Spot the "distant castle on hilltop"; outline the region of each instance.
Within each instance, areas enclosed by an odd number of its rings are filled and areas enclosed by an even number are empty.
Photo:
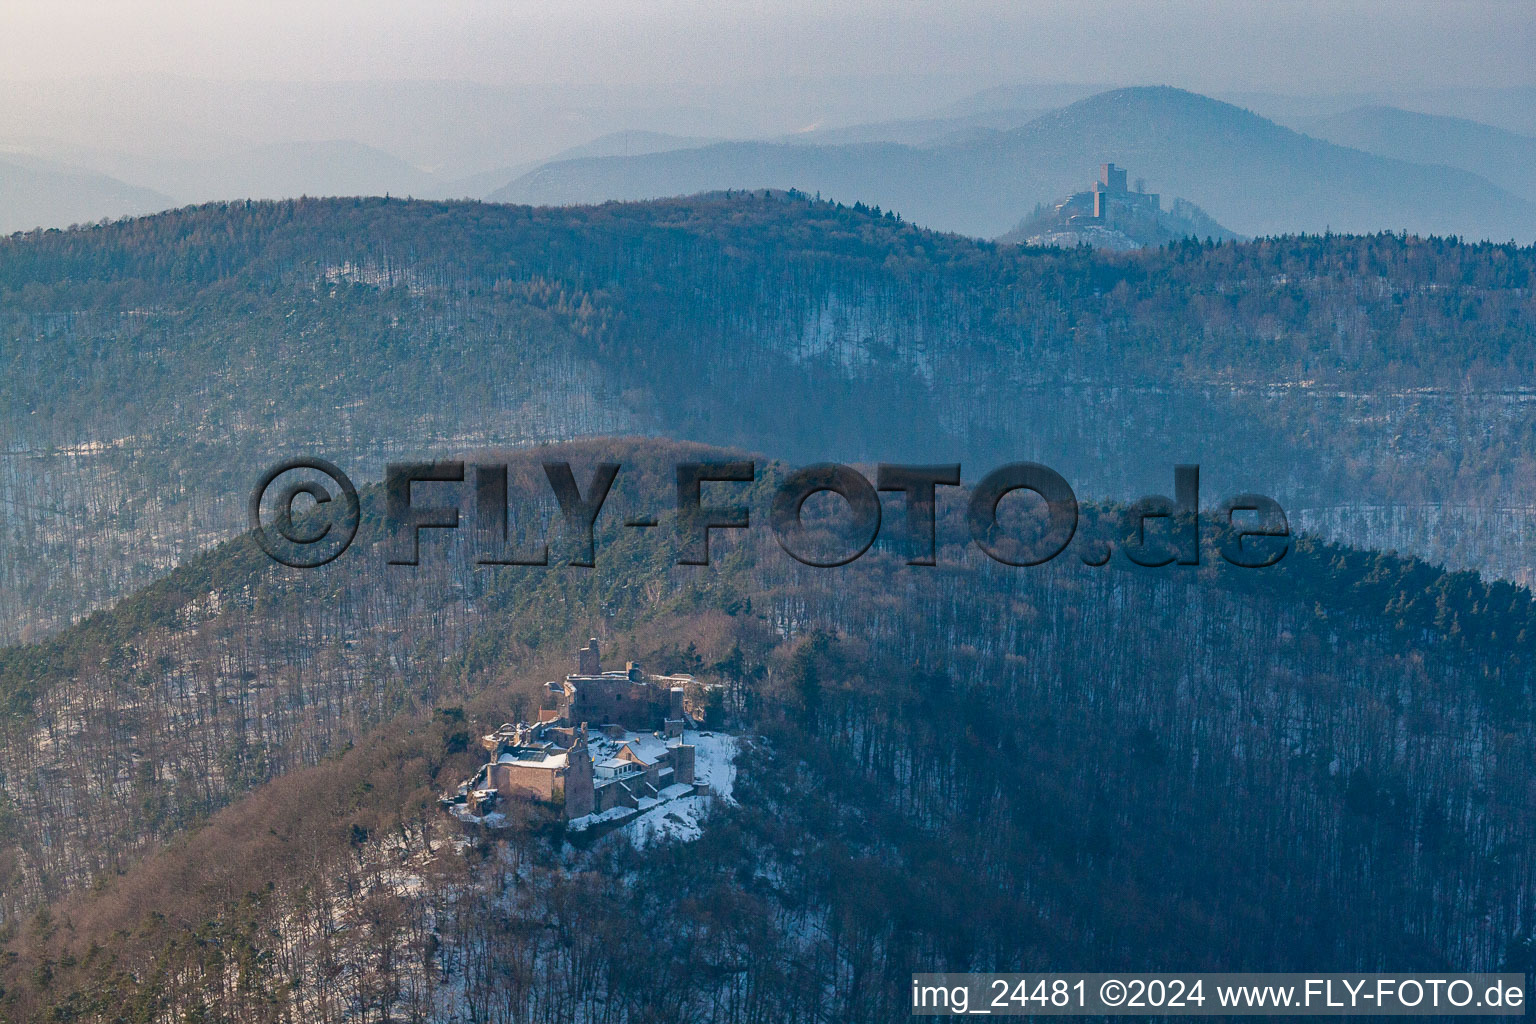
[[[1101,165],[1098,179],[1089,191],[1075,193],[1059,204],[1058,209],[1069,227],[1096,225],[1106,227],[1113,227],[1128,214],[1139,218],[1156,217],[1161,208],[1159,194],[1144,192],[1145,181],[1138,178],[1134,192],[1127,187],[1127,171],[1111,162]]]
[[[1101,249],[1128,250],[1189,237],[1236,238],[1191,201],[1175,197],[1170,210],[1162,210],[1160,194],[1146,191],[1144,178],[1136,181],[1134,190],[1127,186],[1127,170],[1112,163],[1101,164],[1097,180],[1089,190],[1075,192],[1049,206],[1043,204],[998,240],[1033,245],[1070,247],[1085,244]]]

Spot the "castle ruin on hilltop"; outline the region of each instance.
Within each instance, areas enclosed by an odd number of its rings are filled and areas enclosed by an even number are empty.
[[[1072,194],[1057,207],[1067,227],[1099,226],[1113,228],[1117,221],[1129,218],[1155,218],[1160,210],[1160,194],[1144,192],[1145,182],[1138,179],[1135,191],[1127,189],[1127,170],[1112,163],[1101,164],[1098,179],[1090,190]]]
[[[1100,166],[1098,179],[1089,190],[1074,192],[1050,205],[1042,204],[999,240],[1034,246],[1051,246],[1069,248],[1085,244],[1101,250],[1124,251],[1169,243],[1186,238],[1231,239],[1238,237],[1189,200],[1174,196],[1170,209],[1163,211],[1159,194],[1146,191],[1144,179],[1137,179],[1134,189],[1127,187],[1127,170],[1110,162]]]
[[[626,808],[638,810],[681,795],[707,795],[708,785],[695,781],[696,747],[684,735],[701,727],[713,688],[688,675],[650,675],[632,661],[622,670],[602,671],[599,642],[594,637],[577,653],[576,670],[560,681],[546,682],[537,722],[508,723],[480,739],[491,760],[442,802],[463,822],[483,821],[515,800],[531,801],[553,808],[567,821]]]

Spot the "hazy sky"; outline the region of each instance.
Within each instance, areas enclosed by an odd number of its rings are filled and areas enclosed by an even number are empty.
[[[12,78],[163,73],[219,78],[304,79],[455,78],[486,82],[691,83],[759,77],[825,78],[911,72],[967,85],[1022,81],[1156,81],[1207,91],[1249,89],[1291,92],[1536,84],[1536,4],[1531,0],[1222,0],[1115,3],[1092,0],[947,0],[941,3],[856,0],[580,0],[239,0],[5,0],[0,5],[0,76]]]

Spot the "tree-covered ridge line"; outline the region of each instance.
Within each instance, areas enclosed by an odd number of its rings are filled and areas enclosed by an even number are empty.
[[[618,1021],[665,1013],[696,1021],[816,1021],[833,1005],[843,1020],[885,1020],[898,1011],[914,959],[955,971],[1006,961],[1050,970],[1087,957],[1112,969],[1302,969],[1311,957],[1366,971],[1380,960],[1426,971],[1444,961],[1509,967],[1532,877],[1527,762],[1534,741],[1528,714],[1504,715],[1476,685],[1493,658],[1373,626],[1374,611],[1316,613],[1314,594],[1280,586],[1226,600],[1229,580],[1058,564],[1014,572],[985,562],[914,571],[891,549],[842,571],[811,570],[787,559],[764,533],[720,546],[718,567],[677,573],[664,548],[613,530],[593,570],[499,575],[476,601],[492,609],[444,661],[432,646],[415,666],[436,679],[395,717],[313,764],[264,783],[143,863],[15,928],[0,979],[22,1020],[61,1009],[90,1020],[133,1006],[149,1017],[203,1006],[231,1020],[266,1020],[297,1004],[333,1018],[426,1015],[441,999],[495,1021],[560,1020],[587,1010]],[[724,683],[747,731],[767,737],[738,781],[741,808],[719,814],[698,846],[567,854],[538,822],[457,852],[430,795],[464,775],[467,738],[527,709],[537,687],[591,631],[650,665],[683,667]],[[619,454],[648,487],[669,481],[667,450],[648,463],[608,442],[583,442],[588,460]],[[1365,589],[1416,576],[1423,568],[1382,556]],[[1354,553],[1299,549],[1301,574]],[[306,590],[313,573],[292,578],[301,602],[336,593],[336,580]],[[447,579],[419,571],[411,589],[448,593]],[[745,498],[760,509],[776,481],[766,471]],[[521,479],[538,482],[537,455],[522,456]],[[1366,884],[1377,899],[1343,900]]]
[[[1379,350],[1359,353],[1379,362],[1308,362],[1304,370],[1430,372],[1440,367],[1515,357],[1528,372],[1536,247],[1393,234],[1288,236],[1216,245],[1189,240],[1130,254],[1023,248],[934,233],[857,204],[851,207],[777,193],[725,193],[671,200],[550,208],[377,199],[218,203],[68,231],[22,233],[0,240],[0,295],[11,314],[177,313],[186,299],[258,302],[262,291],[298,277],[364,275],[372,287],[444,288],[472,294],[518,282],[562,286],[573,303],[604,301],[635,319],[636,301],[658,286],[671,295],[718,303],[698,281],[668,281],[669,270],[690,264],[733,290],[754,290],[749,282],[809,276],[809,284],[862,280],[895,289],[917,289],[923,302],[976,304],[975,331],[1015,330],[1033,302],[1048,301],[1065,313],[1069,324],[1157,316],[1171,325],[1195,317],[1230,322],[1233,333],[1206,347],[1188,328],[1166,339],[1157,355],[1220,356],[1235,369],[1278,355],[1301,359],[1314,355],[1296,346],[1314,308],[1343,293],[1368,315]],[[1280,344],[1259,352],[1226,346],[1244,335],[1258,341],[1267,329]],[[1466,334],[1467,345],[1422,348],[1434,332]],[[1470,320],[1484,334],[1480,342],[1461,325]]]
[[[1204,523],[1204,568],[1080,567],[1073,550],[1046,568],[1002,568],[964,543],[963,499],[942,502],[940,568],[905,567],[906,552],[887,542],[842,571],[803,568],[779,549],[765,526],[766,509],[783,466],[759,460],[759,481],[742,491],[759,528],[714,539],[714,566],[676,567],[670,545],[653,538],[672,534],[670,513],[658,532],[622,530],[614,513],[599,519],[598,569],[574,571],[556,544],[550,569],[476,571],[459,542],[427,545],[420,568],[386,567],[378,486],[364,490],[364,520],[354,551],[323,571],[275,568],[246,536],[190,562],[115,608],[40,644],[0,651],[0,692],[8,709],[0,774],[12,781],[13,820],[50,822],[23,842],[19,831],[7,917],[44,896],[123,868],[241,793],[357,740],[384,717],[479,693],[512,664],[579,642],[597,617],[606,627],[644,630],[646,622],[695,622],[700,616],[775,620],[768,610],[803,593],[840,593],[839,601],[946,590],[1104,596],[1115,588],[1226,608],[1265,606],[1310,624],[1331,645],[1366,643],[1414,659],[1469,688],[1464,696],[1492,721],[1526,722],[1531,701],[1530,669],[1522,640],[1530,628],[1531,594],[1507,583],[1301,538],[1278,567],[1255,571],[1226,567],[1219,524]],[[582,442],[506,456],[520,493],[544,494],[539,460],[624,461],[613,508],[625,507],[643,494],[668,493],[677,459],[718,459],[734,453],[697,446],[633,439]],[[1083,536],[1120,531],[1120,509],[1084,506]],[[140,807],[108,837],[90,825],[130,793]],[[1156,646],[1170,641],[1154,627],[1142,638]],[[149,772],[141,759],[151,750],[162,763]]]
[[[1330,536],[1523,580],[1531,562],[1522,523],[1536,513],[1522,483],[1536,468],[1532,249],[1390,235],[1289,237],[1218,246],[1189,243],[1131,255],[1021,249],[919,230],[886,214],[783,194],[741,193],[569,209],[363,199],[208,205],[98,227],[0,239],[0,518],[0,639],[42,636],[136,589],[240,528],[247,474],[283,455],[318,450],[378,474],[387,460],[469,445],[508,445],[613,433],[657,434],[762,450],[799,460],[1035,459],[1059,466],[1088,495],[1123,499],[1157,485],[1141,467],[1197,461],[1236,490],[1261,490],[1318,513]],[[1353,505],[1396,515],[1384,529]]]
[[[1146,569],[1127,563],[1122,550],[1125,506],[1098,502],[1084,505],[1075,543],[1058,557],[1072,561],[1086,536],[1115,538],[1119,546],[1107,570],[1165,575],[1167,579],[1314,606],[1319,617],[1334,617],[1418,644],[1444,646],[1524,669],[1528,662],[1525,645],[1536,633],[1536,603],[1529,588],[1464,570],[1454,571],[1399,553],[1362,550],[1308,536],[1292,536],[1278,565],[1255,569],[1229,565],[1219,553],[1231,528],[1208,512],[1201,516],[1201,568],[1174,566]],[[360,489],[362,520],[357,548],[344,556],[354,564],[346,568],[292,571],[273,564],[246,533],[197,555],[156,582],[43,642],[0,647],[0,710],[23,721],[40,686],[78,672],[90,653],[121,649],[145,633],[186,627],[188,608],[217,594],[222,601],[259,589],[265,602],[281,602],[295,592],[311,591],[309,571],[333,587],[384,570],[384,488],[381,482]],[[740,461],[742,453],[653,439],[628,438],[611,441],[595,439],[524,451],[467,456],[471,462],[506,458],[529,491],[520,500],[550,503],[538,465],[543,461],[582,462],[629,456],[621,490],[635,491],[635,470],[653,485],[669,469],[668,455],[685,453],[694,461]],[[940,567],[901,566],[898,573],[975,572],[981,565],[993,572],[1029,574],[1037,567],[997,567],[973,550],[961,519],[969,488],[941,489]],[[548,567],[529,566],[495,571],[497,590],[514,579],[506,598],[524,602],[548,591],[549,578],[570,574],[578,582],[588,574],[553,557]],[[608,550],[624,534],[611,501],[597,523],[597,577],[613,574],[613,560],[634,557],[624,547]],[[756,532],[769,535],[767,492],[789,470],[784,463],[757,459],[758,484],[748,489]],[[898,543],[907,528],[899,511],[885,517],[876,551],[865,557],[899,566],[904,557]],[[433,549],[426,558],[450,572],[476,571],[460,547],[452,555]],[[666,572],[670,544],[664,541],[645,560],[649,571]],[[766,544],[758,558],[790,557]],[[735,533],[728,530],[715,533],[716,551]],[[546,537],[558,541],[560,528],[550,519]],[[670,536],[674,523],[669,513],[658,533]],[[858,573],[855,568],[820,571]]]

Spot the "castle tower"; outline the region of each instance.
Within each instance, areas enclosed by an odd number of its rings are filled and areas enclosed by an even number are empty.
[[[600,674],[600,653],[599,642],[596,637],[591,637],[587,647],[578,651],[577,670],[578,675],[596,676]]]
[[[667,738],[682,738],[686,721],[684,707],[685,689],[680,686],[670,687],[669,694],[668,710],[664,721],[665,734]]]
[[[594,768],[585,739],[584,728],[576,742],[567,752],[567,765],[564,778],[564,816],[568,819],[586,816],[594,812],[595,800]]]
[[[1114,163],[1106,163],[1101,166],[1099,181],[1106,191],[1116,194],[1122,194],[1127,192],[1127,171],[1123,168],[1117,168]]]
[[[675,783],[690,785],[695,784],[696,758],[696,748],[690,744],[682,744],[672,748],[672,759],[674,774],[673,779]]]

